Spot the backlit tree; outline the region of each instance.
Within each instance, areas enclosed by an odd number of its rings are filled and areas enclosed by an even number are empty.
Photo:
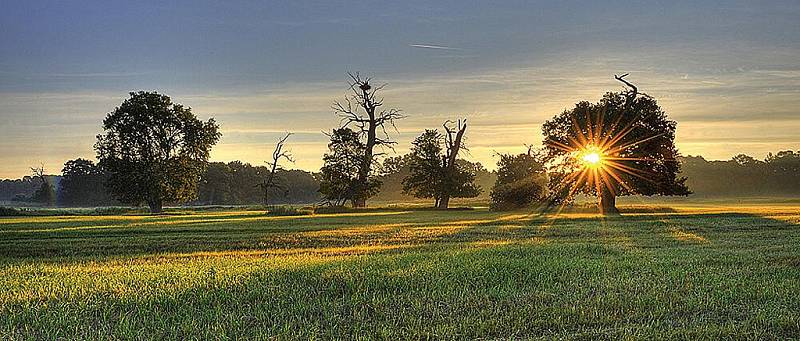
[[[599,209],[604,214],[618,214],[615,197],[626,195],[686,195],[690,193],[685,183],[686,178],[679,178],[680,165],[677,159],[678,151],[674,143],[677,122],[672,121],[652,97],[639,93],[635,86],[623,79],[628,74],[614,77],[627,86],[627,90],[618,93],[609,91],[598,103],[578,102],[572,110],[567,110],[544,123],[543,128],[546,156],[550,162],[549,176],[551,193],[560,200],[569,201],[578,193],[597,196]]]

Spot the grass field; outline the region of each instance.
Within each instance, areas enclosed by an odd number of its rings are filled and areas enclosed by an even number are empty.
[[[739,206],[703,205],[676,207],[676,213],[641,213],[608,220],[588,214],[536,215],[524,212],[499,213],[478,209],[470,211],[414,211],[394,210],[293,217],[269,217],[260,212],[213,212],[164,216],[89,216],[9,217],[0,219],[0,339],[87,339],[330,338],[589,338],[622,337],[645,338],[797,338],[800,334],[800,204],[796,204]]]

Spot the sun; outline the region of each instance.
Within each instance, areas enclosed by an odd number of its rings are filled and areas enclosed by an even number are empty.
[[[591,168],[596,168],[601,166],[604,160],[602,151],[601,151],[596,148],[589,146],[582,150],[579,155],[579,160],[583,163],[584,167]]]

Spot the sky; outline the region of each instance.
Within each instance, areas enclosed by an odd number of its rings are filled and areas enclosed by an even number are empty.
[[[407,118],[397,122],[397,154],[407,153],[411,140],[427,128],[437,128],[447,119],[468,118],[468,158],[493,169],[497,153],[525,151],[525,144],[541,145],[541,123],[582,100],[597,101],[604,92],[623,89],[612,75],[630,73],[627,79],[658,100],[671,119],[678,121],[676,143],[682,155],[701,155],[709,159],[727,159],[741,152],[759,158],[780,150],[800,149],[800,1],[403,1],[170,1],[5,1],[0,16],[0,178],[17,178],[29,174],[31,166],[43,165],[49,173],[59,173],[65,160],[95,157],[93,146],[103,118],[135,90],[156,90],[189,107],[200,119],[216,118],[224,135],[212,151],[212,161],[240,160],[260,165],[269,157],[276,141],[288,130],[294,133],[288,144],[297,161],[288,167],[318,171],[328,138],[323,134],[339,124],[330,105],[347,94],[347,72],[359,72],[387,85],[383,94],[386,106],[403,110]]]

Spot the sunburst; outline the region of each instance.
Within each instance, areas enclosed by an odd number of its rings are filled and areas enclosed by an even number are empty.
[[[590,187],[599,197],[605,190],[614,196],[618,196],[620,187],[630,191],[633,190],[624,178],[631,176],[650,181],[648,171],[644,170],[637,166],[635,161],[646,161],[652,159],[627,156],[629,150],[643,143],[656,138],[663,134],[658,134],[628,142],[629,134],[634,130],[635,118],[623,126],[619,126],[623,115],[619,115],[615,122],[603,122],[603,113],[592,114],[586,111],[586,125],[582,126],[573,114],[571,118],[573,133],[566,137],[566,143],[551,140],[545,141],[549,145],[565,152],[566,158],[565,162],[572,171],[564,177],[556,187],[561,193],[568,185],[567,198],[572,197],[585,186]]]

